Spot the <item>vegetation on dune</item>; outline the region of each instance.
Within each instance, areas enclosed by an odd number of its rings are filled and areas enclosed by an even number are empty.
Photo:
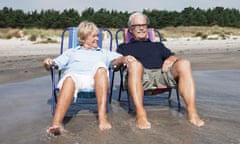
[[[74,9],[65,9],[61,12],[53,9],[38,11],[33,11],[25,13],[23,10],[13,10],[12,8],[4,7],[0,10],[0,28],[29,28],[60,29],[71,26],[77,26],[81,20],[87,20],[95,22],[99,27],[114,28],[126,27],[128,18],[131,13],[128,12],[116,11],[115,10],[109,11],[103,8],[96,11],[92,8],[88,8],[80,13]],[[174,11],[159,10],[155,9],[151,10],[143,10],[142,12],[149,16],[150,22],[151,20],[150,26],[158,29],[168,27],[191,26],[210,26],[217,25],[223,27],[235,27],[240,28],[240,11],[237,9],[232,9],[221,7],[217,7],[210,9],[205,10],[198,8],[187,7],[180,12]]]
[[[53,37],[60,37],[63,29],[64,28],[72,26],[77,26],[80,21],[85,20],[93,21],[100,27],[111,28],[112,33],[114,34],[117,28],[127,27],[128,16],[132,13],[119,11],[114,10],[110,11],[103,9],[96,11],[92,8],[88,8],[81,13],[74,9],[65,9],[61,12],[52,9],[39,11],[33,11],[25,13],[21,10],[15,10],[4,6],[0,11],[0,38],[5,39],[9,39],[13,37],[21,38],[20,31],[24,33],[28,40],[35,41],[41,39],[42,43],[57,42]],[[204,10],[197,8],[188,7],[180,12],[175,11],[157,10],[143,10],[142,12],[149,16],[151,22],[149,26],[159,29],[164,39],[167,37],[200,37],[203,39],[210,39],[209,35],[217,35],[224,39],[231,35],[240,35],[240,11],[237,9],[231,9],[220,7]]]
[[[167,27],[160,29],[159,30],[163,38],[164,39],[169,38],[190,37],[201,37],[201,39],[215,39],[213,38],[207,38],[212,35],[216,35],[220,38],[224,39],[230,36],[240,36],[240,28],[225,27],[213,26],[206,27],[204,26],[180,26],[178,27]],[[23,34],[24,32],[26,38],[31,41],[37,41],[39,38],[41,43],[54,43],[58,42],[57,38],[61,37],[62,29],[47,29],[27,28],[22,29],[16,28],[0,28],[0,38],[3,39],[9,39],[14,37],[16,38],[20,38],[19,31],[23,31]],[[114,35],[117,29],[111,28],[110,30]]]

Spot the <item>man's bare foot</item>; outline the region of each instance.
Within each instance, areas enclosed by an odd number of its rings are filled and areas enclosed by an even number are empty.
[[[151,123],[148,121],[146,116],[138,116],[136,119],[136,126],[140,129],[150,129],[151,127]]]
[[[106,118],[102,118],[104,119],[99,119],[99,128],[101,131],[111,129],[112,127],[112,126],[108,121]]]
[[[61,135],[64,131],[65,133],[65,131],[62,125],[54,125],[50,127],[47,129],[47,132],[48,134],[56,136],[57,135]]]
[[[204,126],[204,124],[205,124],[203,120],[201,120],[199,116],[197,115],[199,114],[192,114],[190,115],[189,116],[189,121],[194,125],[198,127]]]

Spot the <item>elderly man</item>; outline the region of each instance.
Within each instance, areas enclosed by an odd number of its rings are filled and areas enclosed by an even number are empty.
[[[196,93],[195,82],[192,73],[191,65],[189,61],[185,59],[180,58],[174,54],[171,50],[165,47],[162,43],[158,42],[151,42],[148,38],[148,28],[149,20],[147,16],[141,13],[137,12],[130,15],[128,23],[129,29],[133,37],[129,43],[120,45],[116,51],[124,55],[129,55],[134,56],[137,60],[141,62],[144,68],[143,73],[143,81],[142,79],[143,88],[146,89],[152,86],[166,85],[169,87],[178,87],[181,95],[186,105],[187,113],[189,121],[194,125],[199,127],[204,125],[204,121],[200,119],[196,109],[195,102]],[[138,105],[138,104],[142,103],[143,93],[139,93],[138,98],[133,97],[137,95],[132,96],[133,98],[134,105]],[[142,92],[142,85],[137,88]],[[140,101],[134,101],[134,99],[138,99]]]

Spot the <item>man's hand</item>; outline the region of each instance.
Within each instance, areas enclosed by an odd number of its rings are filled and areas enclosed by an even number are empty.
[[[178,58],[177,57],[173,55],[174,56],[171,56],[164,61],[162,68],[162,72],[167,72],[170,67],[176,62]]]

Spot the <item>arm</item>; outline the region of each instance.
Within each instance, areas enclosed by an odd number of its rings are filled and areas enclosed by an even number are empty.
[[[129,56],[121,56],[117,58],[112,61],[112,66],[113,64],[114,69],[117,69],[123,64],[127,66],[128,66],[128,64],[134,61],[136,61],[136,60],[133,56],[127,55]]]
[[[172,66],[172,65],[180,58],[175,55],[172,55],[170,56],[165,60],[163,64],[162,69],[163,72],[167,72],[168,68]]]

